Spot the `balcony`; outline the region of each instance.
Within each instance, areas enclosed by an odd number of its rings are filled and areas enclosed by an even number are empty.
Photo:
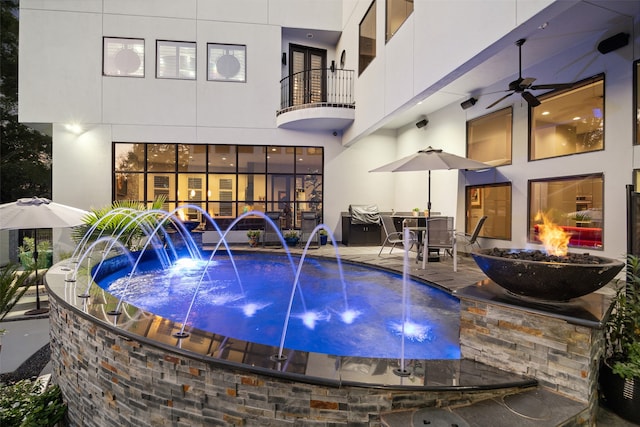
[[[286,129],[315,131],[341,131],[351,125],[355,116],[355,103],[353,93],[355,71],[330,68],[325,69],[309,69],[286,77],[281,80],[281,105],[276,114],[277,126]]]

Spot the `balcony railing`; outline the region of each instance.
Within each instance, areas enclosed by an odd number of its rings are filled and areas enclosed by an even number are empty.
[[[354,84],[354,70],[348,70],[328,68],[324,69],[312,69],[299,72],[286,77],[281,80],[281,105],[277,115],[298,107],[311,106],[321,106],[349,108],[354,108],[353,88]]]

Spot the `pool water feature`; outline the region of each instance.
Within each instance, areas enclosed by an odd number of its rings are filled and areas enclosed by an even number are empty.
[[[410,321],[402,327],[402,275],[347,263],[342,264],[343,277],[335,260],[304,258],[284,344],[288,349],[341,356],[399,358],[403,331],[405,335],[404,357],[411,359],[456,359],[460,358],[459,337],[459,301],[442,290],[414,280],[408,280]],[[154,258],[138,264],[134,275],[129,277],[130,268],[124,268],[96,278],[97,283],[111,294],[141,309],[175,322],[183,321],[194,292],[198,291],[187,326],[241,340],[278,347],[294,277],[289,259],[282,254],[248,253],[233,253],[235,269],[227,254],[216,254],[209,261],[182,259],[165,271]],[[210,254],[204,254],[202,259],[209,259]],[[297,266],[301,259],[294,258]],[[346,287],[343,291],[342,277]]]

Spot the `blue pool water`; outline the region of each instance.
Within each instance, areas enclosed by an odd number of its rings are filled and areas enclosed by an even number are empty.
[[[295,293],[284,348],[343,356],[399,358],[401,349],[403,285],[401,275],[343,262],[345,288],[341,282],[337,261],[305,258],[299,282],[300,292]],[[216,254],[206,272],[187,322],[189,326],[241,340],[279,347],[295,277],[295,273],[287,257],[281,254],[233,254],[239,274],[238,280],[228,256]],[[193,296],[203,274],[205,263],[189,260],[180,261],[169,270],[161,270],[157,262],[147,261],[140,264],[130,281],[127,275],[131,270],[124,269],[99,279],[98,284],[112,294],[135,306],[178,323],[185,320]],[[459,336],[459,301],[443,291],[410,279],[408,287],[405,332],[404,357],[408,359],[460,359]],[[295,269],[300,260],[294,257]]]

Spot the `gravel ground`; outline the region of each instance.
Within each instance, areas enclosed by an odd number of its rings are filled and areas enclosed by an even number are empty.
[[[49,344],[46,344],[35,353],[14,371],[8,373],[0,374],[0,384],[7,384],[19,381],[25,379],[30,379],[38,377],[43,369],[50,360],[51,352]]]

